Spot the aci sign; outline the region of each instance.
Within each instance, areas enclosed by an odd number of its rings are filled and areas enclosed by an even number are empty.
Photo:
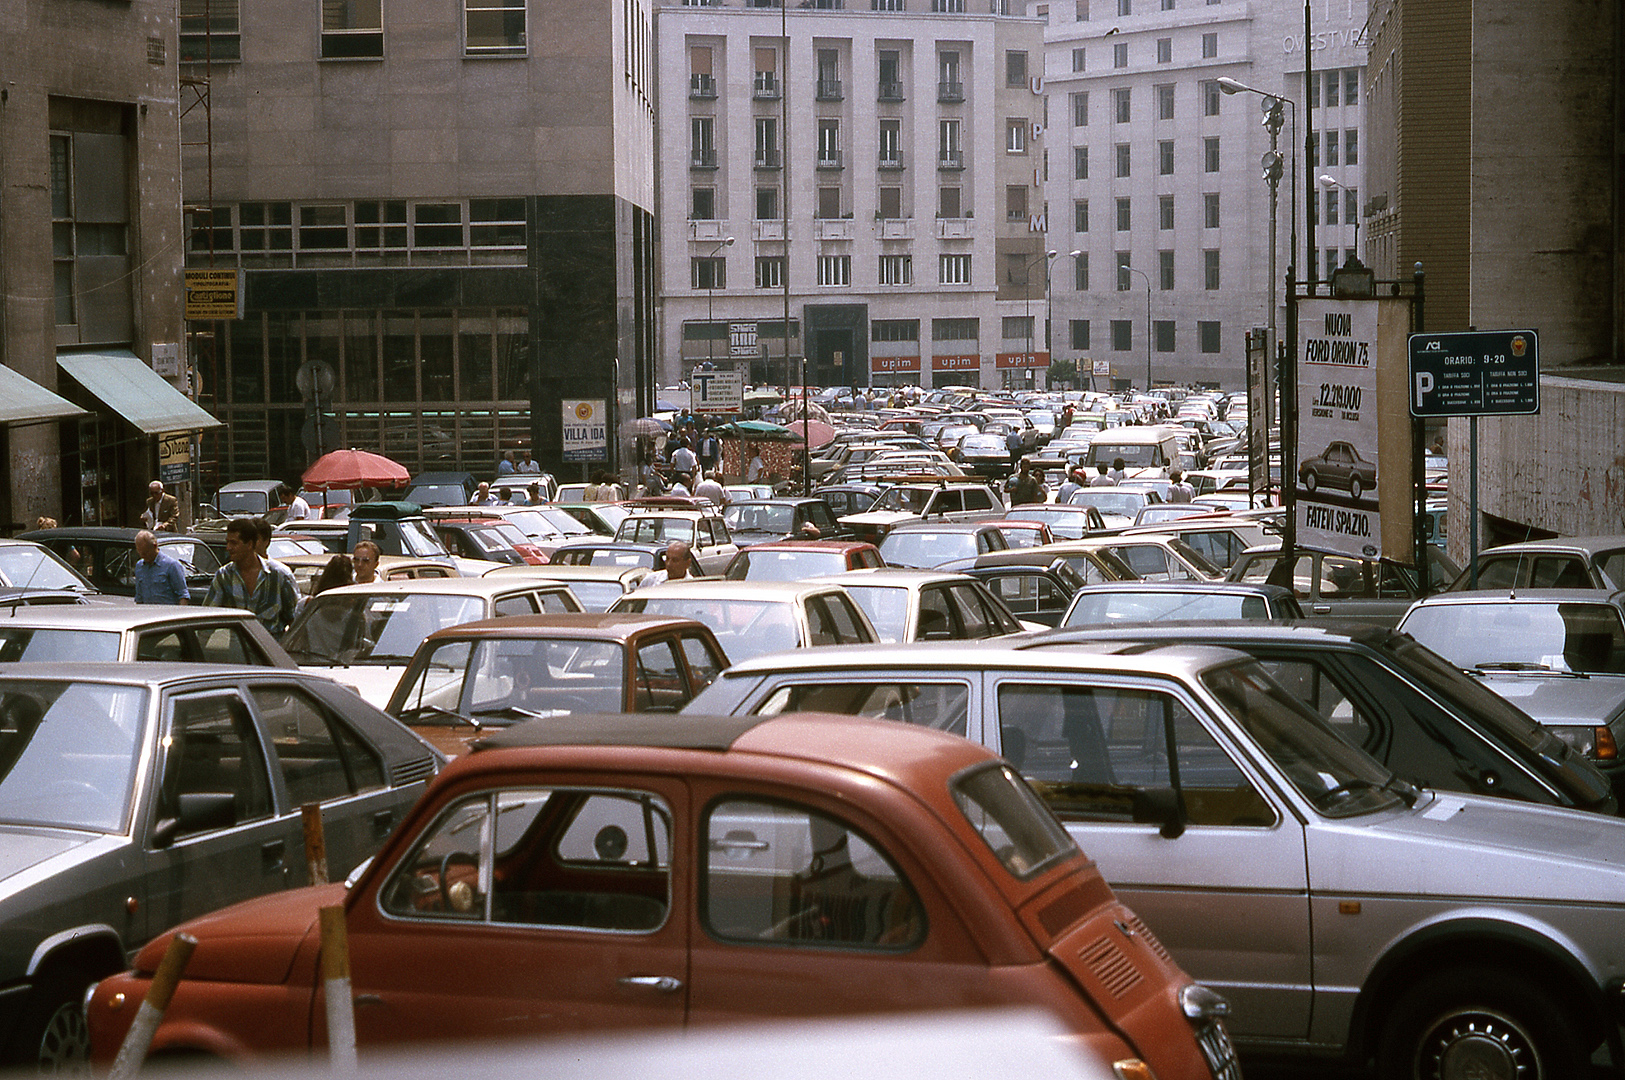
[[[1417,417],[1433,417],[1534,414],[1539,412],[1538,336],[1534,330],[1409,335],[1410,413]]]

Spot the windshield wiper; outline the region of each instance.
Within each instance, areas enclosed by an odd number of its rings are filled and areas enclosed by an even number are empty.
[[[431,713],[449,718],[459,723],[471,726],[477,731],[483,730],[484,725],[477,718],[441,706],[430,704],[425,704],[403,711],[403,720],[406,715],[420,716],[425,713]]]
[[[509,704],[493,708],[474,710],[472,714],[475,717],[498,716],[515,716],[533,719],[542,718],[548,714]]]
[[[1557,667],[1538,662],[1526,661],[1495,661],[1476,664],[1472,670],[1483,672],[1531,672],[1578,677],[1583,677],[1585,673]]]

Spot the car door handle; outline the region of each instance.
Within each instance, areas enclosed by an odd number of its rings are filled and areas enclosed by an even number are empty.
[[[393,828],[394,811],[386,810],[374,814],[372,821],[373,834],[375,838],[382,838],[387,836]]]
[[[1318,614],[1327,614],[1331,612],[1331,606],[1328,604],[1312,604],[1311,607],[1312,612]]]
[[[285,840],[274,840],[261,845],[262,867],[269,872],[283,868],[286,847]]]
[[[626,986],[651,989],[663,993],[670,993],[679,990],[683,985],[681,980],[671,976],[628,976],[617,979],[620,984]]]

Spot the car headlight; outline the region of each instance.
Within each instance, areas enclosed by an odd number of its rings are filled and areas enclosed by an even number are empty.
[[[1560,725],[1552,726],[1548,730],[1585,756],[1598,761],[1617,761],[1619,757],[1619,748],[1611,730],[1605,726]]]
[[[1216,991],[1200,984],[1191,984],[1182,988],[1179,995],[1180,1004],[1185,1016],[1193,1021],[1212,1019],[1228,1015],[1230,1008],[1228,1001]]]

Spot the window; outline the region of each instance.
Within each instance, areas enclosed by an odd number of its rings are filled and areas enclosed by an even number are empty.
[[[1075,11],[1076,21],[1081,22],[1087,22],[1090,18],[1090,0],[1075,0]]]
[[[758,187],[756,191],[755,216],[756,220],[777,220],[780,216],[778,202],[778,189],[774,187]]]
[[[1204,137],[1204,170],[1209,173],[1215,173],[1220,171],[1220,140],[1218,136]]]
[[[1338,189],[1332,188],[1326,190],[1324,223],[1328,225],[1336,225],[1338,220],[1338,210],[1339,206]]]
[[[1081,252],[1073,258],[1074,274],[1074,291],[1086,291],[1090,288],[1089,273],[1089,256],[1087,252]]]
[[[1075,92],[1070,95],[1072,120],[1072,127],[1084,127],[1088,125],[1088,108],[1089,96],[1087,92]]]
[[[1117,0],[1117,13],[1119,17],[1128,16],[1132,14],[1132,0]]]
[[[1330,281],[1339,264],[1339,254],[1336,249],[1328,248],[1325,252],[1325,263],[1324,280]]]
[[[1175,351],[1175,322],[1170,320],[1156,320],[1154,324],[1154,338],[1156,351],[1160,353],[1171,353]]]
[[[1086,50],[1080,46],[1072,50],[1072,72],[1084,72],[1086,69]]]
[[[957,118],[939,119],[939,166],[954,169],[963,168],[961,138],[961,122]]]
[[[1028,53],[1024,51],[1010,50],[1005,52],[1006,66],[1006,86],[1025,88],[1028,80]]]
[[[1335,130],[1326,130],[1324,134],[1325,149],[1324,154],[1324,163],[1328,166],[1334,167],[1338,165],[1339,159],[1340,133]]]
[[[125,137],[117,133],[118,112],[109,108],[102,131],[52,132],[49,139],[55,318],[59,343],[130,341],[133,328],[132,291],[127,282],[131,268],[128,247],[130,212],[126,165],[129,157]],[[288,203],[269,204],[279,210],[278,240],[284,249],[291,245],[291,208]],[[245,225],[251,207],[265,208],[267,204],[243,204]],[[243,229],[245,248],[250,241],[251,230]]]
[[[381,0],[321,0],[321,58],[326,59],[357,59],[380,58],[384,55],[381,16]]]
[[[1087,146],[1077,146],[1073,148],[1074,162],[1074,180],[1087,180],[1089,176],[1089,155]]]
[[[691,259],[691,287],[697,290],[712,290],[725,288],[726,268],[725,257],[697,257]]]
[[[1006,152],[1014,154],[1025,154],[1027,150],[1028,121],[1024,118],[1006,118]]]
[[[818,255],[817,260],[817,282],[819,286],[849,286],[851,282],[851,256],[847,254],[836,254],[834,255]]]
[[[523,248],[525,244],[526,213],[524,200],[520,198],[474,199],[469,200],[470,246],[474,248]]]
[[[1010,222],[1026,221],[1028,217],[1028,189],[1026,185],[1007,185],[1006,190],[1006,220]]]
[[[1073,350],[1087,350],[1091,349],[1090,340],[1090,320],[1070,320],[1070,332],[1071,346]]]
[[[1161,195],[1159,199],[1159,228],[1163,230],[1172,230],[1174,226],[1174,195]]]
[[[960,73],[960,55],[958,51],[943,51],[938,53],[938,67],[939,75],[938,98],[940,102],[959,102],[964,100],[963,85]]]
[[[1175,87],[1171,84],[1159,84],[1155,89],[1158,111],[1157,115],[1159,120],[1173,120],[1175,115]]]
[[[1004,257],[1005,265],[1005,278],[1007,283],[1012,285],[1025,286],[1030,282],[1029,273],[1031,262],[1028,256],[1018,253],[1006,253]]]
[[[1131,146],[1127,143],[1121,143],[1115,145],[1115,160],[1116,168],[1115,175],[1120,178],[1131,176]]]
[[[1163,291],[1172,291],[1175,287],[1175,253],[1171,250],[1159,250],[1159,288]]]
[[[413,246],[419,248],[451,248],[464,246],[462,205],[455,203],[418,203],[413,206]]]
[[[289,686],[261,687],[251,689],[258,714],[278,735],[272,744],[292,804],[320,803],[384,787],[383,763],[340,721],[302,691]]]
[[[768,168],[778,168],[777,118],[769,117],[758,117],[755,121],[755,163],[757,167]]]
[[[879,122],[879,165],[883,168],[902,166],[901,148],[900,120],[892,119],[884,119]]]
[[[408,212],[405,200],[371,201],[360,201],[355,204],[355,235],[357,249],[375,251],[406,250],[408,246]]]
[[[1345,190],[1344,202],[1345,206],[1345,213],[1344,224],[1353,225],[1358,224],[1358,196],[1357,189],[1350,188]]]
[[[690,220],[712,220],[716,218],[715,205],[715,188],[694,188],[692,192]]]
[[[1220,289],[1220,252],[1216,249],[1208,249],[1203,251],[1204,261],[1204,288],[1209,291]]]
[[[471,55],[523,55],[526,50],[526,0],[464,0],[465,26],[465,51]]]
[[[1132,286],[1132,275],[1130,271],[1132,264],[1131,253],[1124,251],[1115,252],[1115,263],[1117,268],[1116,291],[1128,291]]]
[[[816,78],[815,95],[818,100],[841,100],[843,96],[840,77],[839,52],[834,49],[817,49],[815,59],[817,73]]]
[[[1113,44],[1113,67],[1119,69],[1129,67],[1128,43],[1124,42],[1118,42]]]
[[[1216,192],[1204,193],[1204,228],[1212,229],[1220,227],[1220,194]]]
[[[886,254],[880,256],[878,281],[879,285],[912,285],[912,256],[907,254]]]
[[[816,189],[816,209],[815,216],[820,219],[839,219],[842,215],[841,203],[842,188],[834,186],[822,186]]]
[[[239,0],[179,0],[180,59],[180,63],[237,61],[241,59],[239,9]]]
[[[1201,41],[1201,56],[1205,59],[1218,57],[1218,36],[1216,32],[1207,32],[1202,34]]]
[[[1007,341],[1025,341],[1031,337],[1034,327],[1033,317],[1029,316],[1007,316],[1002,319],[1002,338]]]
[[[839,121],[832,119],[818,119],[817,124],[817,168],[838,168],[842,165],[839,147]]]
[[[1122,232],[1129,231],[1131,226],[1131,200],[1127,197],[1116,198],[1116,230]]]
[[[713,49],[709,46],[692,46],[689,51],[690,59],[690,97],[705,99],[715,98],[717,94],[713,71]]]
[[[756,256],[755,261],[755,287],[765,289],[783,288],[784,277],[783,277],[785,261],[784,256]]]
[[[1114,119],[1116,123],[1126,123],[1130,121],[1131,115],[1131,92],[1129,88],[1118,88],[1112,90]]]
[[[903,217],[902,206],[902,191],[901,187],[884,186],[879,189],[879,195],[877,212],[882,219],[899,219]]]
[[[1124,352],[1132,351],[1133,345],[1132,320],[1111,320],[1111,335],[1113,351]]]
[[[901,69],[901,53],[896,50],[880,50],[878,54],[878,86],[877,99],[884,101],[902,101],[904,97]],[[896,0],[897,6],[891,10],[902,10],[902,0]]]
[[[1165,11],[1170,11],[1175,10],[1175,0],[1160,0],[1160,10]]]
[[[1204,116],[1216,116],[1220,115],[1223,97],[1223,92],[1216,80],[1205,80],[1201,84],[1204,112]]]
[[[1205,354],[1216,354],[1220,352],[1221,324],[1216,321],[1198,321],[1198,331],[1200,342],[1200,351]]]
[[[1344,134],[1344,165],[1351,166],[1358,164],[1358,129],[1345,129]]]
[[[932,319],[932,341],[973,341],[979,339],[979,321],[973,318]]]
[[[1170,140],[1162,140],[1158,142],[1159,175],[1172,175],[1174,171],[1174,142]]]
[[[1339,71],[1333,70],[1325,73],[1325,104],[1327,108],[1335,107],[1339,104],[1340,88],[1343,74]]]
[[[871,340],[885,342],[918,341],[920,336],[920,320],[888,320],[876,319],[871,322]]]
[[[1076,200],[1074,204],[1074,233],[1085,233],[1089,231],[1089,207],[1088,200]]]
[[[753,50],[754,64],[753,97],[760,99],[776,99],[780,96],[779,85],[777,77],[777,50],[770,47],[758,47]]]
[[[1156,41],[1156,59],[1158,64],[1167,64],[1172,62],[1172,43],[1171,38],[1158,38]]]
[[[240,244],[243,251],[286,251],[292,249],[292,205],[285,202],[267,203],[244,203],[239,206]],[[406,203],[390,204],[390,209],[399,208],[402,226],[406,222]],[[400,231],[400,247],[406,247],[406,231],[403,226]],[[362,217],[358,206],[358,221]]]
[[[714,141],[714,118],[709,116],[697,116],[691,118],[691,167],[715,168],[717,163]]]
[[[961,191],[960,187],[947,186],[939,188],[938,217],[956,220],[962,216],[961,199]]]
[[[160,816],[177,817],[180,797],[207,792],[231,793],[235,811],[234,824],[269,817],[272,811],[271,790],[258,735],[245,701],[232,691],[179,696],[170,703],[170,728],[164,743],[166,758],[162,770],[164,781],[160,795]],[[210,832],[221,826],[209,825]]]
[[[1360,74],[1359,69],[1348,69],[1343,72],[1344,80],[1344,105],[1357,105],[1359,98]]]
[[[939,257],[939,284],[949,284],[968,285],[971,280],[971,254],[944,254]]]

